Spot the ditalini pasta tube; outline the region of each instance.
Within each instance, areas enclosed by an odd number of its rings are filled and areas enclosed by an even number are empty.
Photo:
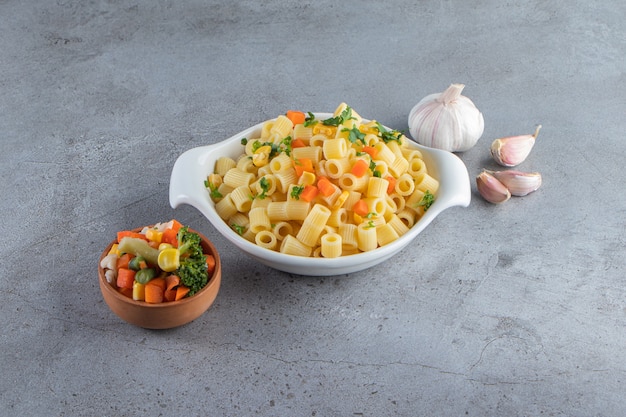
[[[311,255],[312,249],[311,247],[306,245],[293,236],[287,235],[283,240],[280,246],[280,252],[286,254],[292,255],[309,257]]]
[[[267,249],[273,250],[277,247],[278,241],[275,235],[271,232],[267,230],[263,230],[255,235],[255,243],[258,245]]]
[[[369,251],[376,249],[377,245],[377,238],[376,227],[365,222],[357,225],[357,231],[358,249],[364,252]]]
[[[321,238],[321,255],[326,258],[335,258],[341,256],[342,252],[342,239],[340,234],[334,233],[325,233]]]
[[[320,204],[315,204],[305,219],[300,230],[296,236],[296,238],[304,244],[313,247],[317,242],[319,237],[331,214],[330,209]]]

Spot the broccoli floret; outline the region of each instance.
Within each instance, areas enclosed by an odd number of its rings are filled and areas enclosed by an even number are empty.
[[[180,278],[182,284],[190,288],[188,296],[192,296],[206,285],[208,281],[208,267],[206,261],[206,257],[201,246],[201,237],[196,233],[190,232],[186,226],[180,229],[177,236],[178,242],[178,248],[180,252],[180,264],[176,271],[176,275]]]

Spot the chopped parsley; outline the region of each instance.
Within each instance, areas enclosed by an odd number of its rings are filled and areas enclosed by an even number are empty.
[[[402,134],[401,132],[394,130],[390,130],[386,129],[383,125],[376,121],[377,128],[379,132],[379,135],[384,142],[387,143],[394,140],[400,143]]]
[[[373,160],[370,160],[369,168],[372,172],[373,176],[376,177],[380,178],[381,176],[381,175],[380,171],[376,170],[377,165],[376,164]]]
[[[308,127],[316,124],[319,122],[315,119],[315,115],[311,112],[307,112],[308,116],[306,117],[305,118],[304,127]]]
[[[327,126],[339,126],[339,125],[344,123],[349,120],[354,118],[352,115],[352,108],[348,106],[346,106],[346,107],[339,116],[332,117],[328,119],[323,120],[322,123],[323,124]]]
[[[356,126],[355,126],[350,129],[346,128],[342,129],[342,132],[349,132],[348,140],[353,144],[359,141],[365,145],[365,134],[359,130]]]
[[[245,146],[247,144],[248,140],[248,139],[244,137],[245,138],[240,139],[242,140],[240,141],[243,146]]]
[[[242,236],[244,234],[245,230],[245,226],[238,225],[234,223],[230,225],[238,234]]]
[[[262,189],[262,193],[256,196],[260,199],[264,199],[268,196],[266,194],[270,187],[270,185],[268,181],[264,175],[259,181],[259,185]]]
[[[211,198],[216,199],[222,198],[224,196],[218,191],[218,187],[213,184],[207,179],[204,182],[205,187],[210,190],[210,194]]]
[[[291,147],[292,140],[291,136],[288,136],[281,140],[280,145],[284,146],[282,147],[283,151],[285,152],[287,156],[291,156],[292,145]]]
[[[435,200],[434,195],[428,190],[426,190],[421,200],[417,205],[419,208],[419,206],[423,206],[424,207],[424,211],[427,211],[434,202]]]
[[[292,190],[290,196],[296,200],[299,200],[300,196],[300,194],[304,191],[305,187],[304,185],[297,185],[293,187],[292,186]]]

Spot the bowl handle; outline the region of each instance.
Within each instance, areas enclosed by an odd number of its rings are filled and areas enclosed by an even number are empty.
[[[170,206],[175,209],[182,204],[187,204],[193,206],[201,212],[206,215],[209,207],[207,191],[203,183],[202,178],[207,175],[207,170],[204,165],[202,155],[207,155],[215,145],[209,145],[191,149],[185,152],[178,157],[173,167],[170,179],[169,196]],[[198,198],[206,194],[207,198]]]
[[[471,192],[469,176],[466,166],[458,156],[450,152],[440,150],[437,154],[441,161],[446,161],[446,165],[449,171],[446,174],[442,188],[446,195],[441,197],[446,201],[446,207],[460,206],[469,207],[471,200]]]

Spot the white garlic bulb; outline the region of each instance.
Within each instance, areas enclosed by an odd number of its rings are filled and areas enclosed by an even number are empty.
[[[463,152],[474,146],[483,133],[484,129],[484,122],[483,115],[469,98],[460,94],[466,85],[460,84],[452,84],[447,90],[442,93],[431,94],[422,99],[410,112],[408,121],[410,132],[414,140],[425,146],[441,149],[453,152]]]

